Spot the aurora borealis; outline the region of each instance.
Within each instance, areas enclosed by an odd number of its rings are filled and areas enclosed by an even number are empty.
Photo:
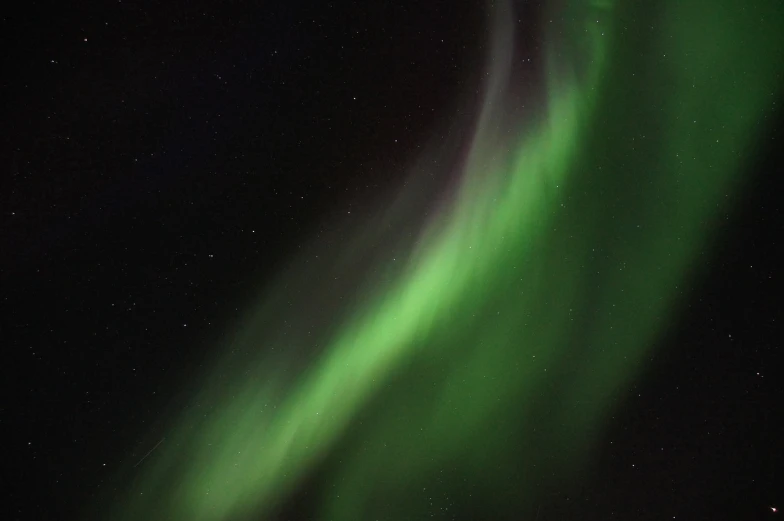
[[[760,130],[759,115],[768,107],[781,62],[767,57],[783,47],[777,24],[724,1],[707,11],[694,4],[671,2],[644,7],[636,3],[574,2],[551,7],[565,19],[548,39],[547,100],[536,120],[524,128],[504,118],[513,52],[509,5],[493,7],[492,44],[481,116],[455,199],[431,223],[422,223],[418,243],[398,261],[405,264],[389,283],[359,302],[325,342],[323,353],[282,388],[276,386],[275,365],[260,361],[253,344],[269,341],[264,337],[242,339],[240,354],[216,362],[199,394],[205,405],[179,417],[119,510],[123,518],[214,520],[251,518],[270,509],[345,435],[358,447],[329,472],[333,486],[319,511],[323,519],[418,518],[426,516],[429,504],[415,492],[446,467],[449,475],[433,493],[459,493],[461,482],[492,487],[495,481],[517,479],[521,491],[498,491],[497,502],[528,502],[535,491],[531,481],[560,479],[584,460],[619,387],[638,375],[654,336],[676,312],[679,289],[694,274],[693,260],[711,237],[719,209],[739,187],[737,172]],[[509,440],[521,428],[531,433],[521,458],[540,462],[537,470],[523,472],[507,457]],[[292,311],[295,328],[308,328],[308,318]],[[758,2],[760,12],[773,4]],[[638,21],[654,18],[649,28]]]
[[[428,515],[428,503],[417,491],[448,469],[433,494],[458,495],[465,484],[494,488],[497,481],[517,481],[517,491],[497,489],[498,504],[531,503],[541,480],[562,480],[585,460],[620,387],[639,373],[655,336],[678,309],[679,288],[695,275],[694,257],[708,245],[719,213],[741,187],[737,174],[761,130],[759,118],[777,87],[782,39],[775,19],[761,20],[757,13],[774,7],[770,1],[743,8],[725,0],[706,10],[693,3],[665,2],[656,7],[633,2],[560,2],[550,8],[561,21],[548,30],[547,98],[535,120],[523,127],[505,117],[514,59],[510,5],[492,6],[491,47],[481,115],[455,198],[419,230],[417,243],[396,261],[404,265],[387,284],[371,289],[324,341],[324,350],[306,369],[278,387],[275,363],[262,360],[253,345],[270,341],[267,335],[245,337],[207,373],[196,407],[175,420],[163,444],[136,481],[131,498],[118,507],[122,519],[251,519],[268,511],[345,436],[355,448],[329,470],[330,487],[319,508],[320,519],[420,519]],[[292,310],[294,328],[308,328],[309,317]],[[524,447],[507,446],[521,429],[529,434]],[[523,472],[509,450],[537,465]]]
[[[534,520],[545,492],[574,485],[587,465],[610,417],[623,401],[624,390],[644,373],[656,342],[682,313],[682,306],[724,222],[747,188],[743,176],[779,94],[784,63],[784,12],[775,0],[697,2],[664,1],[549,1],[542,14],[540,93],[522,92],[515,4],[489,1],[482,49],[486,56],[477,97],[466,96],[464,112],[477,114],[466,143],[448,150],[419,149],[404,182],[360,225],[341,223],[340,232],[316,237],[258,293],[257,301],[217,343],[198,374],[193,375],[115,478],[124,487],[95,505],[104,519],[213,521],[275,519],[307,487],[309,515],[324,520],[464,518],[505,519],[511,510]],[[408,203],[429,181],[427,169],[456,164],[439,175],[438,197],[410,213]]]

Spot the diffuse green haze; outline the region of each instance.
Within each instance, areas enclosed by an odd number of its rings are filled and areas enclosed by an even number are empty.
[[[429,223],[393,278],[375,289],[330,330],[320,353],[305,370],[283,376],[282,364],[257,353],[295,352],[302,338],[259,332],[263,312],[205,379],[191,409],[174,421],[165,441],[141,468],[127,499],[114,510],[116,518],[206,520],[261,518],[337,446],[341,454],[325,464],[327,484],[315,510],[322,519],[417,519],[435,513],[434,501],[460,508],[469,493],[486,501],[488,509],[526,505],[547,482],[565,479],[583,464],[619,391],[638,374],[658,331],[675,315],[682,286],[695,274],[695,258],[705,247],[722,206],[739,186],[739,174],[760,132],[760,118],[774,103],[782,61],[782,13],[777,0],[694,2],[564,2],[551,7],[548,40],[547,102],[534,122],[522,128],[507,119],[510,71],[514,60],[510,6],[495,7],[486,97],[460,190],[450,207]],[[294,330],[307,331],[312,317],[294,315]]]

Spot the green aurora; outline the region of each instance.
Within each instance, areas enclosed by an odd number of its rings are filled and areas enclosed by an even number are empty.
[[[399,221],[399,207],[391,203],[350,240],[340,236],[311,246],[326,259],[315,264],[304,257],[263,294],[238,333],[226,339],[208,370],[183,391],[189,404],[165,420],[165,431],[152,433],[147,447],[156,449],[126,472],[127,494],[101,512],[106,519],[196,521],[266,519],[306,480],[318,476],[321,492],[309,498],[315,518],[336,520],[441,518],[469,507],[467,501],[482,501],[484,513],[528,509],[542,489],[568,483],[586,466],[607,419],[644,368],[656,339],[679,314],[678,306],[743,186],[742,174],[764,130],[764,117],[778,98],[784,54],[784,12],[778,0],[625,2],[563,0],[550,3],[546,26],[546,94],[536,115],[521,123],[513,108],[514,24],[510,5],[489,7],[487,71],[480,116],[453,197],[417,225],[416,240],[403,251],[388,244],[389,255],[373,256],[371,275],[338,291],[357,257],[376,249],[382,229]],[[417,190],[416,175],[405,190]],[[315,344],[318,352],[298,356]]]

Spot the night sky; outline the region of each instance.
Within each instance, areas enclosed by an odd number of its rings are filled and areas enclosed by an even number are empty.
[[[745,75],[742,55],[722,51],[752,45],[746,40],[716,43],[717,55],[702,61],[699,48],[658,47],[680,28],[672,13],[631,0],[607,15],[620,36],[608,47],[605,71],[572,36],[581,1],[515,2],[501,9],[486,2],[398,1],[383,2],[118,2],[78,6],[29,4],[24,14],[2,18],[9,64],[3,77],[5,175],[0,176],[0,331],[4,393],[0,416],[4,453],[3,520],[117,519],[143,515],[150,519],[499,519],[562,520],[777,519],[784,504],[781,367],[784,332],[784,214],[779,177],[784,168],[781,78],[784,38],[772,36],[749,67],[774,70],[754,104],[714,90],[689,98],[659,74],[669,53],[682,53],[687,75],[722,85]],[[570,195],[523,191],[544,208],[506,228],[525,237],[485,270],[475,252],[448,255],[429,285],[416,286],[416,270],[440,254],[438,239],[459,225],[494,238],[493,215],[510,219],[503,203],[485,196],[522,171],[503,155],[561,154],[535,143],[541,128],[574,145],[565,184]],[[639,290],[666,305],[624,337],[635,354],[630,366],[594,357],[605,322],[591,314],[635,305],[604,295],[605,288],[650,279],[648,264],[629,253],[668,240],[700,243],[673,265],[673,287]],[[676,175],[710,183],[715,170],[735,181],[715,193],[683,197],[684,211],[668,211],[668,141],[684,141],[656,111],[693,98],[701,115],[737,106],[749,131],[704,140],[732,149],[733,162],[690,140],[690,161]],[[346,414],[330,425],[313,423],[306,451],[292,441],[276,468],[264,452],[310,406],[334,353],[352,352],[342,338],[390,339],[400,327],[407,351],[333,375],[338,383],[373,373],[342,399]],[[228,463],[199,444],[208,438],[215,446],[257,449],[254,479],[237,473],[231,487],[243,488],[241,509],[218,500],[196,518],[176,504],[191,492],[195,474],[209,476]],[[743,3],[724,2],[706,23],[750,36],[784,31],[784,10],[773,0]],[[591,102],[590,130],[562,130],[547,119],[557,94],[572,87],[603,94]],[[468,391],[478,412],[446,414],[427,390],[438,386],[448,398],[461,370],[506,383]],[[504,369],[537,357],[517,353],[536,343],[540,359],[557,352],[546,379],[516,387]],[[428,326],[381,327],[385,310],[401,306],[401,322],[438,294]],[[535,329],[562,312],[572,335],[566,341]],[[499,274],[507,264],[520,272],[509,281],[538,281],[530,291],[512,292]],[[338,480],[353,496],[351,505],[332,500]],[[158,489],[159,503],[136,503],[137,491]],[[271,420],[256,424],[244,411],[258,405]],[[513,57],[505,73],[499,69],[498,44]],[[499,346],[485,359],[472,350],[484,341]],[[452,269],[454,294],[436,288]],[[384,453],[383,432],[399,452]],[[572,81],[558,66],[569,62],[575,71]],[[571,237],[600,237],[600,247]],[[584,248],[591,264],[573,261]],[[413,435],[432,424],[432,438]],[[496,76],[505,92],[493,97]]]

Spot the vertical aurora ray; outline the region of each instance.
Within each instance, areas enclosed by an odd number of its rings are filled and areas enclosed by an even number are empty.
[[[401,269],[369,289],[323,336],[323,352],[294,376],[280,372],[285,361],[265,358],[272,344],[285,353],[298,349],[288,338],[268,332],[264,316],[286,290],[267,295],[245,331],[200,383],[191,408],[177,418],[136,479],[127,500],[114,508],[117,519],[213,520],[263,518],[316,466],[323,464],[328,484],[316,510],[321,519],[394,519],[430,516],[430,494],[452,495],[457,505],[465,491],[472,490],[493,508],[525,506],[546,483],[564,480],[584,463],[620,388],[637,375],[659,330],[676,315],[681,289],[696,272],[693,259],[708,245],[719,212],[740,186],[739,174],[761,130],[760,117],[778,94],[783,52],[782,11],[774,0],[714,2],[708,12],[695,2],[564,2],[553,2],[547,36],[547,101],[534,121],[522,126],[508,117],[514,49],[511,6],[495,7],[484,103],[458,192],[445,210],[424,224]],[[292,316],[297,328],[309,328],[309,316]],[[342,457],[328,460],[333,449]]]

